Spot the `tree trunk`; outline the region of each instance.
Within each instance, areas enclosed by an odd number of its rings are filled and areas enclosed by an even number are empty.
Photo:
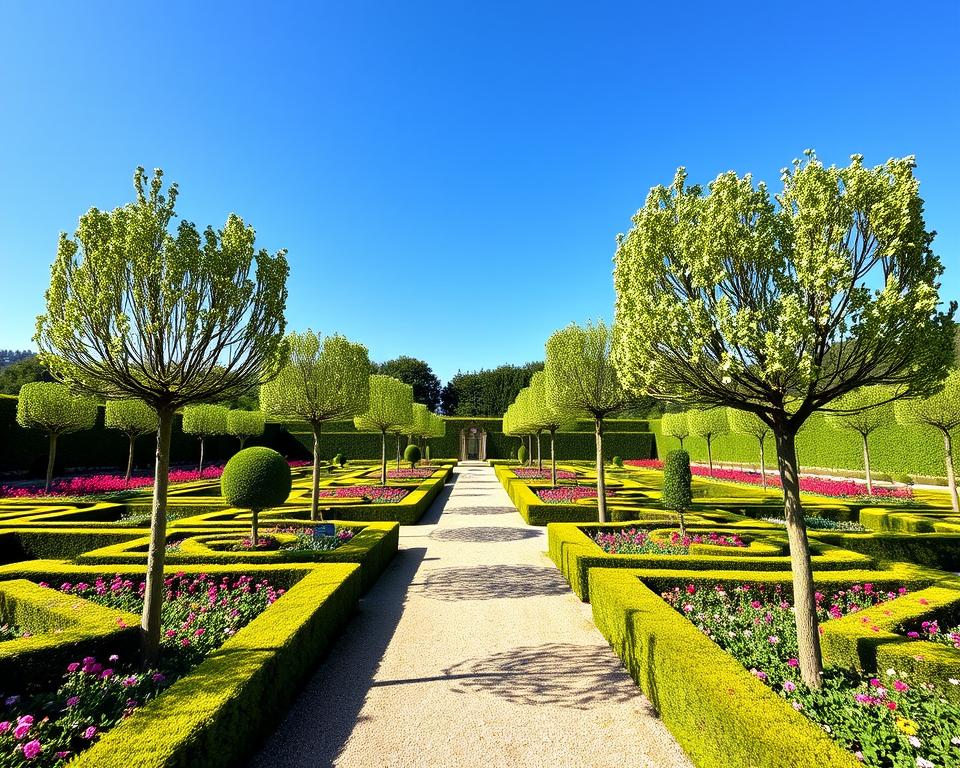
[[[258,547],[258,510],[251,510],[252,514],[251,537],[251,545],[254,550]]]
[[[542,472],[542,465],[541,442],[541,434],[538,430],[537,435],[537,453],[538,467],[538,471]]]
[[[244,449],[246,440],[247,440],[247,436],[240,436],[239,438],[240,444],[240,448],[241,452]]]
[[[759,437],[760,449],[760,470],[763,490],[767,490],[767,484],[765,472],[765,454],[764,437]]]
[[[945,460],[948,483],[951,496],[951,500],[954,514],[960,514],[960,500],[958,500],[958,494],[954,469],[952,450],[952,439],[950,433],[944,429]]]
[[[873,495],[873,491],[868,443],[868,437],[866,434],[862,434],[863,452],[866,480],[868,495]]]
[[[199,437],[200,445],[199,475],[202,479],[202,477],[204,462],[205,440],[205,436],[202,435]]]
[[[50,433],[49,437],[48,460],[46,475],[45,489],[45,493],[48,493],[51,485],[54,469],[58,435],[55,433]]]
[[[707,448],[708,454],[708,460],[709,474],[711,478],[713,475],[712,450],[712,436],[708,434],[706,437]]]
[[[685,539],[685,514],[682,510],[678,511],[679,527],[681,540]]]
[[[683,450],[684,444],[684,437],[680,437],[679,439],[678,437],[680,444],[680,449]]]
[[[161,630],[161,613],[164,585],[163,573],[166,541],[166,510],[171,436],[173,419],[173,410],[158,409],[158,425],[154,484],[151,519],[151,527],[141,628],[142,660],[145,668],[155,666],[158,658]]]
[[[602,419],[596,417],[595,422],[596,454],[597,488],[598,517],[599,523],[607,523],[606,508],[605,483],[602,444],[602,436],[603,432]]]
[[[311,486],[310,518],[315,521],[321,518],[319,512],[319,506],[318,502],[320,473],[319,466],[319,459],[321,427],[321,423],[317,422],[312,424],[314,438],[313,457],[313,464]]]
[[[401,446],[400,441],[402,436],[398,433],[396,437],[396,459],[397,469],[400,470],[401,460]]]
[[[132,471],[134,459],[134,454],[136,435],[130,434],[132,435],[128,435],[129,441],[128,460],[125,478],[125,484],[128,486],[132,475]]]
[[[552,485],[555,489],[557,486],[557,476],[555,450],[555,430],[550,430],[551,470]]]
[[[795,621],[798,639],[800,672],[804,683],[811,688],[821,688],[823,667],[816,610],[815,594],[809,546],[800,498],[799,475],[794,435],[775,431],[778,456],[778,464],[784,493],[784,513],[790,551],[793,582]]]
[[[382,454],[381,459],[382,463],[381,468],[381,485],[386,487],[387,479],[387,469],[386,446],[386,431],[382,429]]]

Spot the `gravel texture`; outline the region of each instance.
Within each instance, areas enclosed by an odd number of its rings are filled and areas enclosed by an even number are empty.
[[[309,766],[416,768],[497,768],[501,766],[621,768],[647,766],[687,768],[691,764],[591,622],[590,607],[579,602],[545,554],[545,529],[526,527],[486,464],[463,463],[420,525],[402,527],[398,557],[362,601],[360,611],[251,765],[256,767]]]

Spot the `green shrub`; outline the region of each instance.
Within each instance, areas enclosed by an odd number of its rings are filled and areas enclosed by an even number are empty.
[[[411,467],[415,468],[417,463],[421,460],[421,453],[419,447],[414,444],[409,444],[404,451],[404,457],[405,461],[409,462]]]
[[[623,459],[619,455],[612,457],[611,463],[615,466],[619,467],[623,467]]]
[[[526,445],[521,445],[518,450],[517,457],[521,464],[526,464],[528,459],[528,451]]]
[[[255,546],[258,539],[258,513],[265,509],[282,505],[290,494],[292,483],[290,468],[283,456],[271,449],[257,446],[241,450],[228,461],[221,476],[221,493],[231,506],[252,510],[251,543]]]
[[[692,502],[692,474],[690,468],[689,454],[684,450],[676,450],[670,452],[665,459],[662,495],[661,502],[664,508],[678,512],[681,536],[685,534],[684,513],[690,509]]]

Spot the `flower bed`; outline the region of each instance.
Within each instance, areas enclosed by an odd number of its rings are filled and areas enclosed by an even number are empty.
[[[869,530],[857,522],[849,521],[838,521],[817,516],[805,516],[805,524],[808,530],[851,532],[861,533]],[[785,526],[785,519],[781,517],[766,517],[761,520],[780,526]]]
[[[518,478],[526,480],[534,480],[538,479],[547,480],[552,480],[552,475],[551,470],[547,469],[522,468],[518,467],[510,469]],[[556,475],[557,479],[563,479],[567,480],[576,479],[576,473],[566,470],[557,470]]]
[[[872,494],[868,493],[866,484],[849,480],[838,480],[810,477],[800,477],[800,491],[833,497],[852,498],[858,497],[896,499],[913,499],[913,492],[911,488],[893,488],[874,485]],[[710,479],[754,485],[762,485],[763,479],[759,472],[716,468],[711,472],[707,466],[691,465],[691,473],[696,476],[706,477]],[[624,464],[649,469],[663,469],[663,462],[659,460],[627,460]],[[771,472],[766,474],[767,487],[781,488],[781,481],[778,474]]]
[[[388,479],[423,479],[431,477],[436,470],[432,468],[402,468],[398,469],[388,470],[387,475]]]
[[[691,544],[707,544],[726,547],[745,547],[746,543],[737,534],[720,534],[713,532],[682,536],[677,532],[671,533],[669,541],[651,538],[649,531],[641,529],[631,528],[617,531],[598,530],[591,535],[591,539],[595,542],[608,554],[688,554]]]
[[[882,768],[905,766],[928,768],[960,764],[960,707],[951,703],[931,684],[917,684],[892,668],[876,677],[838,669],[826,669],[822,689],[811,690],[802,683],[798,670],[796,633],[792,606],[780,587],[761,588],[744,585],[728,590],[720,586],[701,589],[692,584],[663,593],[662,597],[707,636],[734,657],[758,679],[770,687],[866,765]],[[825,595],[817,592],[817,610],[821,623],[848,615],[906,593],[905,587],[893,592],[876,591],[870,583]]]
[[[0,705],[0,765],[18,765],[25,760],[36,766],[58,766],[95,741],[102,732],[122,721],[178,678],[189,672],[207,656],[275,601],[285,590],[275,590],[267,580],[256,581],[248,576],[213,578],[206,575],[188,576],[182,573],[165,578],[166,595],[162,610],[161,660],[159,669],[143,671],[113,655],[103,664],[91,656],[68,664],[63,682],[56,690],[28,696],[6,693]],[[117,575],[111,579],[97,578],[92,584],[63,582],[59,590],[111,607],[140,613],[146,584]]]
[[[214,550],[239,552],[254,551],[289,551],[296,552],[319,551],[331,551],[352,540],[356,534],[353,529],[338,528],[333,536],[322,534],[319,528],[303,526],[287,527],[266,529],[258,539],[257,546],[253,546],[250,536],[244,536],[238,541],[228,542],[207,542],[209,547]],[[168,551],[170,546],[168,541]]]
[[[546,488],[534,489],[537,496],[543,501],[549,504],[557,504],[574,503],[583,499],[597,498],[597,492],[594,487],[586,486],[566,486],[559,488]],[[607,490],[605,496],[610,497],[615,495],[615,491]]]
[[[922,621],[919,630],[912,630],[905,633],[912,639],[921,639],[955,648],[960,650],[960,626],[956,626],[946,629],[941,629],[939,621],[935,619]]]
[[[410,489],[385,486],[365,485],[353,486],[320,489],[318,497],[331,498],[359,498],[371,503],[394,503],[400,501],[410,493]]]

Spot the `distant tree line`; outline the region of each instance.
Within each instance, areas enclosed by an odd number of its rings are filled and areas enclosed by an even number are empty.
[[[30,350],[22,350],[0,349],[0,367],[2,367],[21,361],[34,355],[35,353]]]
[[[524,365],[502,365],[493,369],[485,369],[473,372],[458,372],[444,387],[441,392],[441,406],[444,414],[455,416],[482,416],[498,417],[502,416],[521,390],[529,385],[533,374],[542,370],[544,366],[542,362],[531,362]]]

